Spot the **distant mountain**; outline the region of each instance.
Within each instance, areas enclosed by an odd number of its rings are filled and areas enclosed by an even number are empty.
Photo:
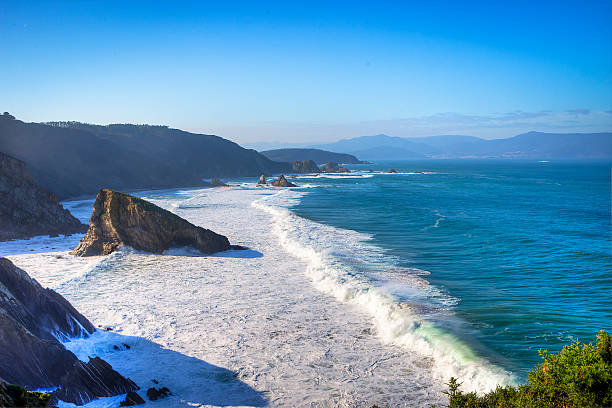
[[[332,151],[348,153],[355,155],[362,159],[404,159],[420,157],[475,158],[612,158],[612,133],[577,133],[559,134],[536,132],[530,132],[509,138],[488,140],[471,136],[455,135],[447,135],[413,138],[394,137],[383,135],[366,136],[349,139],[344,139],[337,142],[316,147]]]
[[[329,162],[334,162],[348,164],[358,164],[363,163],[353,155],[350,154],[338,153],[317,149],[295,148],[288,148],[286,149],[280,149],[263,151],[259,152],[271,160],[279,162],[293,162],[298,161],[311,160],[318,164],[321,164]]]
[[[422,158],[427,157],[422,154],[417,153],[400,147],[389,146],[385,145],[386,146],[379,146],[357,151],[353,152],[357,156],[367,158],[371,160],[390,160],[394,159],[397,160],[413,158]]]
[[[291,164],[275,162],[253,150],[244,149],[235,143],[217,136],[191,133],[163,126],[133,125],[124,124],[101,126],[70,122],[42,124],[38,123],[25,123],[6,115],[0,115],[0,151],[10,155],[26,163],[39,184],[52,191],[61,199],[86,195],[95,195],[102,187],[126,191],[137,189],[162,188],[202,185],[202,178],[252,176],[291,171]]]
[[[398,152],[404,151],[406,155],[394,158],[411,158],[417,156],[424,156],[436,153],[438,150],[432,146],[406,138],[388,136],[380,133],[379,135],[358,137],[349,139],[344,139],[337,142],[323,145],[313,146],[315,148],[338,152],[353,154],[365,160],[370,159],[379,159],[380,147],[402,149]],[[369,157],[370,151],[374,157]]]
[[[536,132],[530,132],[505,139],[481,140],[474,142],[460,143],[451,145],[444,148],[444,154],[450,157],[478,157],[507,158],[612,158],[612,133],[574,133],[560,134]]]

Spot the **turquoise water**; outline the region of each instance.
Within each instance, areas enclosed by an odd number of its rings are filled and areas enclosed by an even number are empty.
[[[573,340],[591,341],[600,329],[610,330],[612,314],[611,244],[610,235],[610,164],[606,162],[550,162],[499,160],[427,160],[423,161],[379,162],[375,164],[349,166],[360,171],[374,170],[372,177],[326,178],[299,179],[298,182],[315,184],[292,210],[298,215],[320,222],[373,235],[372,244],[384,249],[390,260],[389,268],[415,268],[430,273],[423,277],[452,300],[449,307],[456,319],[441,319],[435,323],[469,344],[479,354],[522,377],[540,361],[536,350],[541,348],[556,351]],[[399,299],[412,297],[413,289],[397,284],[389,288]],[[425,172],[425,174],[376,174],[391,167],[401,173]],[[367,273],[369,265],[358,265],[362,273]]]

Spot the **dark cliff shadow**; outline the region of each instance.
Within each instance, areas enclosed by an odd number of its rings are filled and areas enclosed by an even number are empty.
[[[98,356],[107,361],[120,374],[133,380],[141,388],[136,392],[148,402],[146,389],[167,387],[172,394],[155,402],[155,406],[181,407],[205,405],[220,406],[233,406],[264,407],[269,404],[263,395],[239,379],[239,373],[209,363],[205,361],[164,348],[160,345],[144,338],[128,336],[99,330],[91,338],[74,340],[65,345],[81,358]]]

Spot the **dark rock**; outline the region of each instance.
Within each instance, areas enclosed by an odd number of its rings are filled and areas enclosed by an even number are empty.
[[[227,187],[228,185],[224,183],[218,178],[212,178],[208,184],[212,187]]]
[[[155,384],[159,384],[158,380],[154,379],[152,379],[152,382]]]
[[[278,187],[297,187],[296,185],[292,183],[287,181],[285,177],[281,174],[278,178],[278,179],[273,181],[272,184],[273,186]]]
[[[55,291],[43,288],[37,281],[33,279],[24,271],[14,266],[11,261],[5,258],[0,258],[0,309],[7,317],[26,329],[33,335],[41,339],[51,340],[81,336],[87,336],[95,331],[95,327],[65,299]],[[18,381],[11,381],[6,377],[2,377],[11,382],[22,383]]]
[[[113,347],[114,350],[119,350],[120,349],[119,346],[115,345]]]
[[[71,352],[66,349],[58,340],[78,336],[88,337],[95,330],[92,324],[66,301],[63,297],[52,290],[43,288],[22,270],[15,267],[7,258],[0,258],[0,377],[9,383],[20,384],[29,388],[47,388],[61,386],[52,396],[67,402],[82,404],[96,397],[118,395],[138,388],[133,382],[123,377],[104,361],[98,358],[90,359],[89,363],[83,363]]]
[[[28,238],[39,235],[48,235],[54,238],[60,234],[67,235],[86,232],[87,227],[71,215],[69,211],[63,208],[54,194],[38,186],[24,163],[5,154],[0,152],[0,241]]]
[[[266,185],[266,182],[265,175],[262,173],[260,176],[257,184],[260,185]]]
[[[239,245],[231,245],[231,249],[234,250],[248,250],[248,247],[243,246]]]
[[[145,400],[136,393],[137,392],[131,391],[126,394],[126,399],[120,403],[120,406],[131,406],[140,405],[145,403]]]
[[[348,173],[351,171],[347,169],[338,165],[338,163],[332,162],[328,162],[326,163],[320,167],[321,171],[327,173]]]
[[[230,249],[230,244],[227,238],[210,230],[194,225],[174,214],[147,201],[120,192],[104,189],[98,193],[95,201],[88,231],[85,236],[71,254],[79,256],[108,255],[122,245],[126,245],[136,249],[156,253],[160,253],[174,246],[191,246],[207,254]]]
[[[147,398],[152,401],[154,401],[160,398],[162,398],[166,397],[171,394],[170,390],[166,387],[164,387],[157,389],[152,387],[147,390]]]
[[[132,349],[130,348],[132,347],[127,344],[123,343],[123,345],[127,350]]]
[[[321,171],[314,161],[310,160],[303,160],[299,161],[296,161],[292,163],[292,168],[294,172],[299,173],[320,173]]]
[[[388,170],[388,173],[397,173],[397,171],[395,169],[391,168]]]
[[[80,405],[98,397],[104,397],[122,394],[139,388],[133,381],[120,375],[105,361],[98,357],[93,357],[86,364],[78,360],[73,366],[61,379],[61,388],[53,393],[61,400],[74,403]]]

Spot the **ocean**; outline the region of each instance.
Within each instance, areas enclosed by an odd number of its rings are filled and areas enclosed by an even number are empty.
[[[145,390],[157,381],[174,392],[171,397],[156,402],[156,406],[307,406],[311,407],[424,406],[445,404],[446,383],[451,376],[459,377],[465,391],[488,391],[498,384],[519,383],[538,362],[538,348],[556,351],[573,340],[592,341],[598,329],[610,330],[612,310],[610,268],[610,163],[598,162],[550,162],[502,160],[425,160],[353,165],[351,174],[297,175],[293,181],[300,187],[289,189],[256,186],[256,178],[231,180],[228,188],[184,188],[134,193],[197,224],[228,236],[231,243],[247,246],[248,251],[229,251],[208,257],[188,248],[176,248],[159,255],[124,248],[106,257],[77,258],[68,254],[83,235],[38,238],[0,243],[0,252],[44,285],[58,291],[95,324],[114,328],[112,332],[101,331],[87,339],[72,339],[64,344],[82,359],[98,355]],[[86,223],[94,198],[63,203],[76,216]],[[90,406],[118,406],[122,396],[94,401]],[[128,344],[130,348],[114,349],[115,344]]]
[[[538,348],[558,352],[562,346],[578,339],[584,342],[592,341],[600,329],[610,330],[612,318],[612,291],[610,243],[610,162],[506,160],[415,160],[348,166],[354,170],[361,170],[361,176],[323,176],[307,180],[320,186],[309,191],[292,210],[297,214],[315,221],[361,232],[371,236],[371,244],[383,250],[388,259],[365,263],[344,259],[358,273],[370,276],[400,301],[434,308],[439,307],[453,316],[433,314],[427,318],[436,326],[456,337],[480,355],[514,373],[522,380],[539,361]],[[404,275],[420,275],[438,289],[434,295],[424,295],[401,283]],[[396,169],[397,174],[379,174],[390,168]]]

